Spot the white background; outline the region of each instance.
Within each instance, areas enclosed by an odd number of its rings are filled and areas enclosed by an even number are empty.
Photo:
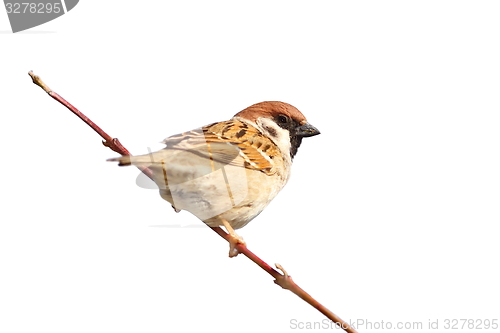
[[[500,319],[499,257],[500,141],[500,5],[495,1],[309,1],[224,2],[220,1],[81,1],[72,11],[58,19],[22,33],[12,35],[5,11],[0,10],[1,201],[0,244],[0,332],[215,332],[292,332],[291,319],[303,324],[322,321],[325,317],[291,293],[273,284],[272,278],[243,256],[227,258],[228,244],[186,211],[177,215],[155,192],[136,186],[137,169],[119,167],[104,160],[118,155],[102,146],[98,135],[32,83],[26,72],[33,70],[53,88],[136,154],[159,148],[162,138],[216,121],[225,120],[248,105],[265,100],[280,100],[296,105],[323,134],[305,140],[298,153],[289,184],[257,219],[239,231],[251,249],[269,263],[280,262],[304,289],[345,320],[367,320],[373,323],[422,322],[426,333],[429,320],[438,320],[442,332],[445,319]],[[359,326],[359,332],[384,331]]]

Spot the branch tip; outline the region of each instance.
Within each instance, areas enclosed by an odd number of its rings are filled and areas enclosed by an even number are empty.
[[[29,73],[28,73],[32,79],[33,83],[37,85],[43,89],[43,90],[49,94],[53,91],[43,82],[41,78],[33,73],[33,71],[29,71]]]

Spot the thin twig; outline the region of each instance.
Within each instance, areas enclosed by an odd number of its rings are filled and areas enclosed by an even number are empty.
[[[357,333],[355,329],[321,304],[296,284],[288,273],[284,269],[281,265],[276,264],[276,267],[284,273],[280,273],[248,249],[245,244],[237,243],[236,249],[255,263],[274,278],[274,282],[283,288],[291,291],[322,313],[328,318],[345,331],[351,333]],[[31,70],[29,74],[35,84],[39,86],[53,98],[65,106],[99,134],[104,140],[102,144],[123,156],[132,154],[121,144],[117,138],[112,138],[91,120],[58,94],[53,91],[42,81],[40,77],[35,75]],[[210,228],[229,242],[230,236],[223,230],[219,226]],[[147,176],[152,179],[153,175],[152,171],[148,168],[142,168],[141,171]]]
[[[33,81],[33,83],[39,86],[53,98],[65,106],[88,125],[104,139],[104,141],[102,141],[103,145],[118,153],[122,155],[131,155],[129,151],[123,146],[117,138],[113,138],[106,133],[102,129],[86,116],[75,107],[58,94],[50,89],[41,79],[38,75],[34,75],[33,71],[31,71],[27,74],[29,74]],[[141,171],[150,178],[152,179],[153,175],[152,171],[148,168],[142,168]]]

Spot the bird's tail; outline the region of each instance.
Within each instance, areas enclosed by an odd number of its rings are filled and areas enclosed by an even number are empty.
[[[118,165],[121,166],[127,166],[132,164],[131,161],[131,156],[122,156],[120,157],[107,159],[107,161],[112,162],[118,162]]]
[[[107,161],[114,162],[118,162],[119,167],[120,166],[126,166],[133,165],[139,167],[147,167],[152,164],[153,164],[152,155],[150,154],[144,154],[146,155],[141,155],[133,156],[129,155],[113,158],[107,159]]]

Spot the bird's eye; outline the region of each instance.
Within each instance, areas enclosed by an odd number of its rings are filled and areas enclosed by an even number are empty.
[[[284,123],[283,124],[288,122],[288,117],[285,115],[280,115],[278,116],[278,120],[280,123]]]

